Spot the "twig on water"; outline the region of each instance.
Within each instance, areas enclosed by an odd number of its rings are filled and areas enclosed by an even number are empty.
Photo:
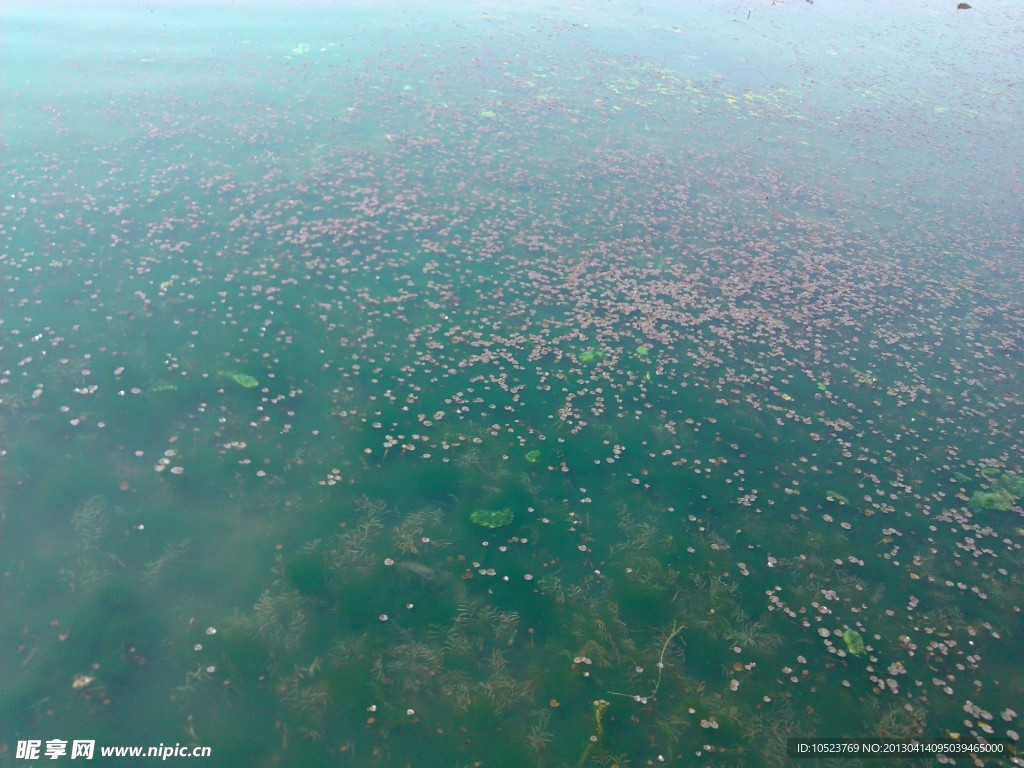
[[[682,633],[686,626],[673,622],[672,628],[665,640],[662,647],[657,664],[658,674],[655,685],[650,694],[646,696],[635,694],[630,694],[619,692],[610,692],[610,695],[615,695],[622,696],[633,699],[635,702],[645,704],[650,700],[654,699],[660,687],[665,666],[664,659],[668,647],[675,637]]]

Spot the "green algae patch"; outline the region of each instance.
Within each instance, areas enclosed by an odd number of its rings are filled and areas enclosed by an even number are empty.
[[[1016,499],[1024,498],[1024,478],[1013,473],[1008,472],[1004,472],[1001,478],[1002,483],[1005,490]]]
[[[478,510],[473,512],[470,516],[470,521],[477,525],[487,528],[495,529],[510,525],[514,519],[514,514],[510,508],[505,508],[501,510]]]
[[[990,490],[977,490],[972,494],[969,504],[971,511],[977,513],[986,511],[1003,512],[1009,512],[1024,496],[1024,478],[1014,473],[987,466],[979,472],[992,485]]]
[[[970,502],[970,507],[974,512],[985,511],[993,511],[1006,512],[1011,510],[1014,503],[1014,499],[1012,495],[1004,489],[1000,488],[1001,489],[991,492],[976,491],[972,496]]]
[[[241,373],[230,373],[227,374],[230,379],[240,386],[247,389],[255,388],[259,386],[259,380],[249,375]]]
[[[849,629],[843,633],[843,639],[849,653],[855,656],[860,656],[866,654],[866,648],[861,634],[857,630]]]

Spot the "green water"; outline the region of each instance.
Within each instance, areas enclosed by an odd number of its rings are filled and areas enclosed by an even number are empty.
[[[23,8],[5,12],[15,41],[7,56],[0,257],[0,757],[12,759],[23,740],[90,739],[100,745],[210,746],[212,765],[496,766],[829,764],[786,757],[788,737],[1011,739],[1021,728],[1022,460],[1020,207],[1002,167],[1019,154],[1019,110],[998,67],[1009,23],[915,8],[913,25],[800,2],[783,8],[723,4],[681,14],[672,8],[366,9],[331,5],[297,14],[163,7],[152,20],[116,5],[74,18]],[[943,78],[950,46],[983,37],[989,50],[959,58],[968,80]],[[909,40],[922,46],[912,63],[895,53]]]

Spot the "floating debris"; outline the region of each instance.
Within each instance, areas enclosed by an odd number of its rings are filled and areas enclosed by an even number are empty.
[[[72,689],[79,690],[85,688],[92,684],[96,680],[94,676],[80,674],[76,674],[72,681]]]

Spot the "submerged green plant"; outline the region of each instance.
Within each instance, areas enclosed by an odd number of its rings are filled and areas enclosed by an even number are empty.
[[[994,511],[1005,512],[1011,510],[1014,503],[1014,499],[1010,492],[1003,488],[990,492],[976,491],[972,496],[970,502],[970,507],[974,512],[985,511]]]
[[[604,731],[602,719],[611,704],[608,701],[603,699],[593,701],[593,710],[596,732],[591,738],[580,758],[578,765],[583,766],[593,750],[603,740]]]
[[[191,542],[187,539],[172,542],[165,547],[160,557],[146,565],[142,572],[142,579],[146,581],[155,581],[166,568],[179,562],[191,551]]]
[[[599,363],[605,356],[602,351],[591,348],[586,350],[585,350],[578,355],[578,359],[581,364],[588,365]]]
[[[843,638],[848,650],[852,655],[857,656],[863,655],[867,652],[862,636],[857,630],[849,629],[843,633]]]
[[[782,638],[777,634],[766,630],[764,622],[759,621],[725,629],[724,636],[730,642],[749,650],[759,650],[763,648],[772,649],[776,648],[782,644]]]
[[[541,456],[541,452],[538,450],[530,450],[525,456],[526,461],[530,463],[537,463]]]
[[[1006,472],[1001,476],[1001,481],[1006,491],[1017,499],[1024,497],[1024,478],[1011,472]]]
[[[259,382],[256,378],[246,374],[240,373],[228,373],[229,378],[240,386],[247,389],[255,388],[259,386]]]
[[[505,508],[501,510],[478,510],[473,512],[470,516],[470,520],[475,524],[488,528],[498,528],[506,526],[512,523],[514,519],[514,514],[510,508]]]

